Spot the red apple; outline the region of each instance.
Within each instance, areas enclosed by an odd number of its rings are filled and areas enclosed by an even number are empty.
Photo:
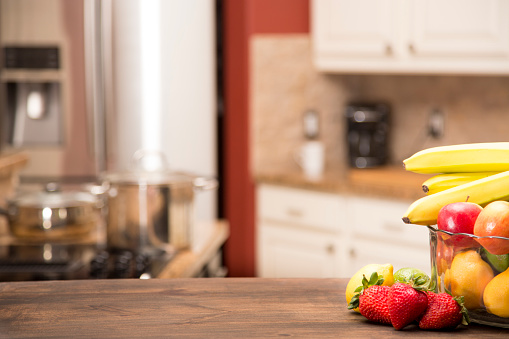
[[[495,201],[488,204],[479,215],[474,227],[474,234],[481,237],[490,236],[509,238],[509,202],[503,201]],[[476,240],[489,252],[496,255],[507,254],[509,253],[509,239],[486,238]]]
[[[455,203],[451,203],[442,207],[439,212],[437,220],[437,225],[438,229],[454,233],[474,234],[474,226],[479,214],[480,214],[483,209],[480,205],[470,202],[457,202]],[[463,235],[449,236],[445,243],[450,246],[454,246],[456,249],[460,247],[462,248],[479,247],[478,242],[473,238]]]

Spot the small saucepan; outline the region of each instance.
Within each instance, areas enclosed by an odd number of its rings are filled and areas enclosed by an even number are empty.
[[[46,190],[21,194],[7,200],[7,209],[0,212],[7,217],[10,231],[14,238],[38,242],[57,241],[68,241],[81,240],[97,229],[101,212],[101,201],[93,194],[79,191],[63,192],[56,190]]]

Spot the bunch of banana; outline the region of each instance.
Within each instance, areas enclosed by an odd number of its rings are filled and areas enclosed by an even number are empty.
[[[482,143],[435,147],[418,152],[404,161],[406,170],[418,173],[436,173],[438,174],[423,183],[423,188],[428,195],[415,201],[408,209],[403,217],[405,223],[428,225],[435,225],[440,208],[452,202],[468,201],[477,203],[483,206],[494,200],[509,200],[509,142],[500,142],[498,143]]]
[[[481,172],[500,172],[509,170],[509,142],[497,142],[495,143],[481,143],[434,147],[424,150],[418,152],[403,161],[406,170],[418,173],[458,173]]]
[[[474,172],[470,173],[451,173],[439,174],[432,177],[425,181],[422,185],[423,190],[427,195],[431,195],[445,190],[451,188],[483,178],[496,174],[501,172]]]

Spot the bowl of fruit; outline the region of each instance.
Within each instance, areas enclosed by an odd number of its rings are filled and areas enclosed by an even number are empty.
[[[504,201],[495,201],[482,208],[479,204],[464,202],[459,202],[446,205],[439,211],[437,226],[429,226],[431,255],[431,279],[435,284],[436,292],[445,292],[455,296],[463,296],[464,304],[468,311],[472,322],[509,328],[509,238],[497,236],[480,236],[475,234],[498,233],[497,228],[509,226],[509,203]],[[502,221],[501,214],[507,215],[507,223]]]
[[[405,169],[418,173],[436,174],[423,183],[423,190],[427,195],[411,204],[403,217],[405,223],[425,226],[429,228],[431,256],[431,278],[435,285],[436,292],[445,292],[464,299],[464,305],[468,310],[471,321],[488,325],[509,328],[509,158],[509,143],[501,142],[437,147],[418,152],[404,161]]]

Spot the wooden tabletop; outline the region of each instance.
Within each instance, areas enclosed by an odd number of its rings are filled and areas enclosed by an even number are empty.
[[[0,283],[0,337],[128,338],[137,337],[151,338],[156,337],[234,338],[253,337],[263,338],[288,336],[322,338],[327,337],[363,337],[367,338],[420,337],[500,337],[509,335],[509,330],[477,325],[459,328],[451,332],[432,332],[419,330],[414,324],[401,331],[396,331],[390,326],[369,323],[360,315],[346,309],[344,294],[347,281],[343,279],[274,279],[252,278],[192,278],[186,279],[120,280],[92,280]]]

